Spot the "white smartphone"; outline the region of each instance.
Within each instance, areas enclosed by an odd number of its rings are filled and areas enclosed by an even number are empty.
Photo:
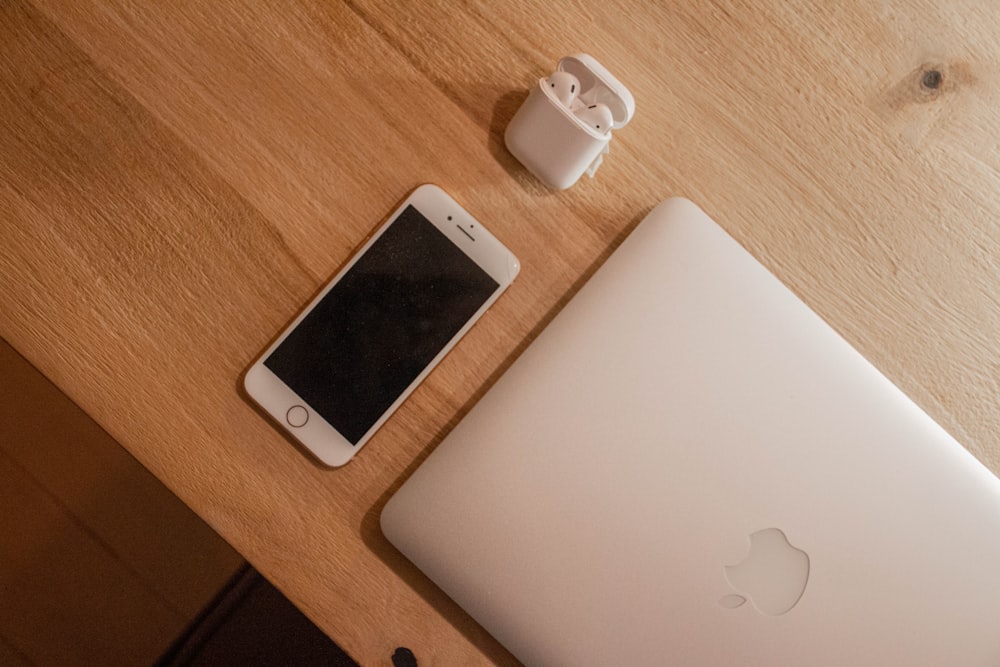
[[[514,255],[441,189],[431,184],[418,187],[305,309],[252,364],[243,379],[247,394],[292,436],[328,466],[340,466],[349,461],[510,284],[520,270]]]

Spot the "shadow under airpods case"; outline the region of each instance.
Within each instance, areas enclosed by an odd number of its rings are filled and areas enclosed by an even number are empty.
[[[607,69],[587,54],[577,54],[560,59],[558,71],[571,73],[580,82],[580,89],[568,105],[558,98],[546,84],[548,78],[540,79],[508,125],[504,135],[507,149],[547,186],[557,189],[568,189],[586,172],[592,177],[608,150],[613,130],[623,128],[634,116],[635,104],[632,95]],[[613,120],[612,127],[598,129],[584,122],[578,114],[599,104],[607,105]]]

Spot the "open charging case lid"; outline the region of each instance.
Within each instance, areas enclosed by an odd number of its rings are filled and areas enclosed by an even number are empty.
[[[579,53],[561,58],[556,69],[574,75],[580,82],[581,90],[580,99],[588,104],[603,103],[610,109],[614,121],[613,129],[620,129],[629,123],[635,113],[635,101],[629,90],[602,65],[590,55]]]

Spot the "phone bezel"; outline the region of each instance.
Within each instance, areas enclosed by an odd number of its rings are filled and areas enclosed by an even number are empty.
[[[325,464],[332,467],[341,466],[351,460],[464,335],[509,286],[519,271],[520,266],[515,256],[471,215],[438,186],[427,184],[418,187],[397,207],[367,241],[279,335],[255,360],[245,374],[243,383],[246,394],[289,435]],[[494,292],[379,418],[356,444],[352,444],[268,368],[262,363],[299,324],[410,205],[414,206],[420,213],[500,285]],[[292,427],[286,420],[287,411],[298,405],[306,409],[309,419],[302,427]]]

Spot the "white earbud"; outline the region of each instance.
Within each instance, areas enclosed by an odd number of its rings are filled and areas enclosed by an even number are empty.
[[[557,99],[569,109],[573,107],[580,92],[580,83],[576,76],[564,71],[556,71],[546,79],[546,84]]]
[[[581,121],[601,134],[606,134],[612,127],[614,120],[611,112],[608,106],[602,103],[587,104],[579,98],[581,91],[581,86],[578,78],[569,72],[559,70],[553,73],[545,80],[545,84],[560,103],[575,114]]]
[[[614,121],[612,113],[609,107],[602,103],[595,103],[579,110],[575,112],[575,115],[586,124],[600,133],[605,134],[611,130]]]

